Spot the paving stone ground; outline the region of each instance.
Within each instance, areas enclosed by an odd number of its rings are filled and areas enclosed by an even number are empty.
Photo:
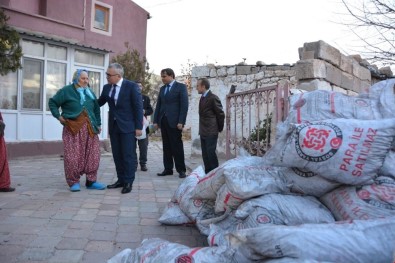
[[[70,192],[64,178],[63,161],[60,156],[40,157],[9,160],[12,185],[16,187],[16,191],[12,193],[0,193],[0,262],[5,263],[19,262],[23,263],[46,262],[51,263],[104,262],[125,248],[137,248],[143,239],[153,237],[158,237],[192,247],[207,246],[206,238],[194,226],[169,226],[161,225],[157,220],[160,216],[163,209],[183,179],[178,178],[177,172],[172,176],[158,177],[155,173],[163,171],[162,158],[162,145],[160,141],[151,141],[149,145],[148,173],[138,170],[132,192],[128,194],[121,194],[119,189],[89,190],[84,187],[85,181],[85,175],[81,179],[81,192]],[[105,152],[101,157],[98,179],[101,183],[109,184],[116,181],[115,166],[111,154]],[[191,146],[190,141],[185,141],[186,164],[192,170],[200,164],[201,160],[188,158]]]

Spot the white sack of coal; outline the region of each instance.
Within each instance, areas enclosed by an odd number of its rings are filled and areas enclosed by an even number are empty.
[[[343,93],[323,90],[317,90],[291,96],[289,99],[290,103],[290,109],[286,121],[290,123],[301,123],[321,120],[341,118],[368,120],[381,118],[378,108],[378,100],[372,100],[368,98],[363,98],[354,96],[350,96]]]
[[[306,223],[329,223],[335,221],[330,211],[313,196],[286,195],[280,194],[268,194],[245,201],[241,204],[236,211],[230,213],[221,220],[211,222],[208,242],[213,244],[222,245],[223,240],[222,236],[226,233],[241,229],[256,228],[266,224],[279,225],[296,225]],[[217,228],[212,228],[214,224]],[[210,221],[205,221],[206,224]]]
[[[270,193],[288,193],[289,191],[285,181],[279,173],[278,173],[276,168],[268,166],[256,166],[252,167],[237,167],[224,171],[225,180],[225,184],[218,190],[215,205],[215,212],[222,212],[229,209],[234,210],[245,200],[265,194]]]
[[[264,224],[295,225],[305,223],[323,223],[334,222],[334,218],[328,209],[316,198],[312,196],[286,195],[284,194],[268,194],[248,200],[241,204],[235,213],[235,217],[243,220],[242,226],[239,225],[239,229],[244,228],[254,228]]]
[[[107,259],[107,263],[134,263],[135,261],[134,259],[135,251],[129,248],[123,250],[108,260]]]
[[[390,150],[392,151],[389,151],[384,160],[383,166],[380,169],[378,173],[380,174],[378,175],[386,176],[390,177],[395,178],[395,152],[394,150]]]
[[[379,101],[379,109],[381,114],[383,118],[395,118],[395,79],[388,79],[380,82],[380,87],[382,87],[380,92]]]
[[[207,175],[200,179],[195,188],[192,195],[196,199],[205,199],[216,200],[217,192],[220,188],[225,182],[224,173],[225,171],[235,167],[259,166],[263,164],[263,160],[261,157],[251,156],[238,156],[237,158],[231,159],[225,162],[218,167],[208,173]]]
[[[185,224],[194,223],[181,209],[178,203],[173,202],[169,202],[165,208],[164,209],[161,216],[158,220],[160,223],[168,225],[180,225]]]
[[[135,249],[135,262],[138,263],[142,262],[147,263],[162,263],[172,262],[176,263],[191,262],[210,262],[227,263],[232,262],[232,258],[235,250],[224,247],[205,247],[191,248],[177,243],[173,243],[159,238],[152,238],[150,239],[146,239],[142,242],[141,246]]]
[[[298,124],[289,124],[287,132],[280,136],[272,148],[268,151],[264,157],[266,165],[293,167],[302,168],[321,175],[329,180],[345,184],[354,185],[367,184],[372,183],[390,148],[395,135],[395,119],[375,120],[333,119],[315,121],[310,123]]]
[[[193,190],[196,186],[199,180],[205,176],[205,172],[202,166],[200,165],[191,172],[189,176],[186,177],[178,187],[174,193],[171,199],[172,202],[180,203],[182,196],[189,192],[193,191]]]
[[[245,200],[254,197],[262,195],[268,193],[277,193],[288,192],[285,181],[281,174],[277,173],[279,168],[271,166],[254,166],[252,167],[236,167],[225,171],[225,181],[231,193],[237,195]]]
[[[198,182],[199,175],[204,172],[201,165],[192,172],[194,178],[189,178],[190,176],[184,179],[184,181],[179,187],[176,191],[172,199],[172,200],[176,200],[183,213],[188,216],[191,221],[194,222],[197,220],[202,219],[212,218],[218,216],[214,211],[215,201],[213,200],[193,199],[192,196],[194,190]]]
[[[227,234],[227,238],[231,248],[236,249],[235,258],[235,262],[263,262],[268,259],[288,257],[297,259],[336,262],[373,263],[393,262],[395,250],[395,217],[386,219],[366,220],[356,220],[351,223],[349,222],[325,224],[305,224],[297,226],[263,226],[259,228],[242,230]]]
[[[217,193],[217,197],[215,203],[215,212],[220,213],[220,212],[224,212],[228,210],[235,210],[245,199],[231,193],[231,192],[226,184],[223,184]]]
[[[337,220],[364,219],[362,220],[390,217],[395,217],[395,180],[390,177],[379,177],[375,179],[374,184],[361,186],[342,186],[325,195],[320,199],[329,209]]]
[[[329,180],[313,172],[300,168],[294,168],[282,167],[278,169],[278,173],[285,179],[287,187],[288,187],[290,192],[305,195],[311,195],[316,197],[320,197],[341,185],[340,183]]]
[[[337,262],[321,261],[309,259],[299,259],[287,257],[281,257],[283,258],[278,258],[266,260],[260,261],[263,263],[335,263]]]

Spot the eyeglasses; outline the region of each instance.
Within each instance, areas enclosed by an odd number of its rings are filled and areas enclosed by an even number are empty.
[[[120,74],[112,74],[106,73],[106,76],[107,78],[112,77]]]

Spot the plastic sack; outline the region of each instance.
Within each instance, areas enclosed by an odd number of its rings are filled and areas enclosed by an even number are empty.
[[[233,259],[237,262],[263,262],[267,259],[271,259],[287,257],[303,260],[312,260],[332,262],[376,263],[389,262],[393,262],[395,250],[395,217],[379,220],[359,220],[351,222],[323,224],[305,224],[297,226],[263,226],[259,228],[242,230],[226,235],[231,248],[237,250]]]
[[[395,132],[395,119],[375,120],[333,119],[302,124],[292,124],[288,125],[288,131],[280,137],[264,157],[266,163],[275,166],[295,167],[305,169],[321,175],[329,180],[345,184],[353,185],[370,184],[376,176],[379,169],[383,164],[384,159],[391,147]]]
[[[362,220],[381,218],[395,216],[395,180],[390,177],[377,177],[373,185],[357,186],[342,186],[325,195],[320,199],[329,209],[337,220],[364,219]]]

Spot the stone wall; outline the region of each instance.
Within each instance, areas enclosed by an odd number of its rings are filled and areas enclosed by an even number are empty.
[[[237,85],[236,92],[244,91],[277,84],[281,80],[289,80],[291,88],[310,91],[319,89],[340,92],[353,96],[366,91],[373,83],[394,76],[389,67],[379,69],[375,66],[362,59],[359,55],[347,56],[343,54],[337,49],[329,45],[323,41],[306,43],[298,50],[300,59],[296,64],[274,65],[261,65],[258,61],[256,65],[215,66],[211,65],[194,67],[192,70],[192,85],[193,89],[191,95],[187,123],[187,127],[191,127],[192,150],[191,155],[201,155],[200,140],[198,133],[199,118],[198,107],[200,95],[196,91],[196,83],[198,78],[204,77],[209,79],[211,86],[211,91],[219,96],[225,110],[226,100],[226,96],[229,92],[231,85]],[[225,152],[225,131],[220,134],[217,148],[219,156],[224,156]]]
[[[198,135],[199,119],[198,108],[200,96],[196,90],[197,79],[204,77],[210,81],[210,90],[219,97],[225,110],[226,100],[226,96],[229,92],[231,85],[237,85],[236,92],[244,91],[269,86],[276,85],[279,80],[288,80],[295,87],[297,83],[295,76],[295,65],[244,65],[222,66],[206,65],[208,66],[197,66],[192,69],[192,85],[193,89],[191,94],[187,122],[186,126],[191,128],[192,149],[191,152],[192,155],[201,155],[200,140]],[[217,149],[219,157],[224,157],[225,153],[226,135],[224,130],[219,136]]]

